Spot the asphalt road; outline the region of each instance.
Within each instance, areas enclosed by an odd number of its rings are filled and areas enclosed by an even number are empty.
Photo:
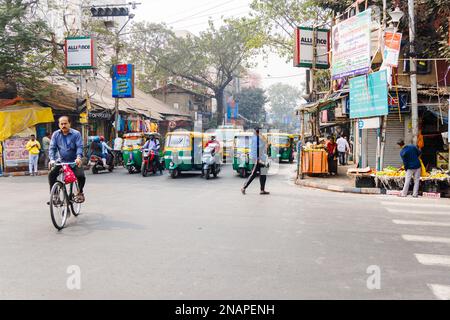
[[[436,200],[336,193],[298,187],[293,184],[294,165],[285,164],[275,175],[269,176],[267,186],[270,196],[259,196],[259,182],[255,180],[244,197],[239,191],[243,181],[227,166],[218,179],[207,181],[196,175],[186,175],[174,180],[166,176],[151,176],[129,175],[124,169],[97,175],[87,174],[86,201],[78,218],[71,217],[66,229],[58,233],[52,224],[47,204],[48,192],[46,177],[22,177],[0,178],[0,299],[318,299],[433,299],[450,297],[450,201],[446,199]]]

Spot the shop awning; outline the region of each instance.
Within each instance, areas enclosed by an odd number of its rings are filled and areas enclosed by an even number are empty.
[[[15,105],[0,109],[0,141],[3,141],[16,134],[21,132],[26,129],[40,123],[44,123],[53,122],[54,120],[53,114],[51,108],[44,108],[34,104],[29,104],[25,105]]]

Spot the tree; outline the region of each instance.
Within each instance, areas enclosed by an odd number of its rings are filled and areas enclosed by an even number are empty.
[[[264,90],[260,88],[243,88],[237,96],[238,105],[239,110],[239,114],[256,124],[260,125],[264,122],[265,118],[265,111],[264,107],[267,101],[268,101]]]
[[[34,15],[34,10],[38,2],[35,0],[1,0],[0,6],[0,82],[3,86],[3,96],[8,98],[15,97],[18,93],[26,95],[39,96],[49,94],[49,87],[36,90],[35,86],[38,80],[44,78],[55,66],[58,48],[53,36],[45,22]]]
[[[224,115],[224,90],[233,79],[235,74],[239,74],[242,68],[250,65],[249,58],[253,56],[258,49],[257,35],[260,31],[248,25],[244,26],[242,21],[232,20],[218,29],[210,21],[209,28],[198,36],[190,35],[183,37],[177,37],[174,32],[161,24],[137,23],[133,28],[128,44],[130,57],[137,64],[137,69],[142,71],[138,79],[149,78],[157,79],[178,78],[190,81],[208,88],[213,92],[217,103],[218,122],[222,123]],[[153,88],[146,88],[146,92]]]
[[[271,110],[271,117],[275,125],[280,129],[288,130],[293,129],[292,122],[288,119],[293,119],[294,115],[294,109],[298,104],[301,98],[301,91],[294,87],[287,84],[277,83],[270,86],[268,90],[269,99]]]

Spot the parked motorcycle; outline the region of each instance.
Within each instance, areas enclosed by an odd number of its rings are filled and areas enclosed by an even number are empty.
[[[213,145],[210,146],[206,147],[203,152],[202,161],[202,177],[204,176],[207,180],[210,179],[210,178],[211,173],[215,179],[219,173],[221,169],[220,160],[217,155],[216,152],[216,147]]]
[[[108,155],[106,161],[106,167],[104,166],[103,161],[101,157],[97,155],[91,155],[89,162],[89,166],[92,166],[92,172],[93,174],[97,174],[101,171],[103,171],[107,170],[110,172],[112,172],[114,168],[114,155],[110,152],[108,152]]]
[[[151,172],[155,175],[159,169],[162,173],[162,168],[160,163],[157,160],[156,154],[154,150],[143,149],[142,152],[142,159],[143,159],[141,167],[141,172],[144,177],[148,176],[148,173]]]

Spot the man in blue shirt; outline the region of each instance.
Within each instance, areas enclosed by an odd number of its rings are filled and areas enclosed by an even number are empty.
[[[252,171],[248,179],[245,183],[241,190],[244,195],[247,188],[259,173],[260,179],[260,195],[266,195],[270,192],[265,191],[265,187],[267,176],[267,170],[266,166],[267,156],[267,145],[263,138],[260,134],[259,128],[255,128],[256,134],[252,137],[250,149],[250,159],[254,166]]]
[[[83,145],[82,138],[80,132],[71,128],[70,119],[66,116],[59,117],[59,126],[60,130],[55,131],[52,136],[49,149],[49,154],[50,160],[49,167],[51,168],[57,160],[64,163],[75,162],[77,167],[72,168],[74,173],[78,180],[79,189],[79,193],[76,197],[78,202],[84,202],[85,198],[84,197],[83,190],[86,180],[83,168],[82,167]],[[50,189],[57,180],[61,167],[60,165],[55,165],[49,174],[49,179]]]
[[[405,197],[407,196],[410,184],[411,178],[414,177],[413,197],[418,197],[418,193],[420,181],[421,171],[421,164],[419,158],[421,151],[414,145],[406,145],[402,139],[396,143],[402,148],[400,154],[406,171],[405,184],[400,196]]]

